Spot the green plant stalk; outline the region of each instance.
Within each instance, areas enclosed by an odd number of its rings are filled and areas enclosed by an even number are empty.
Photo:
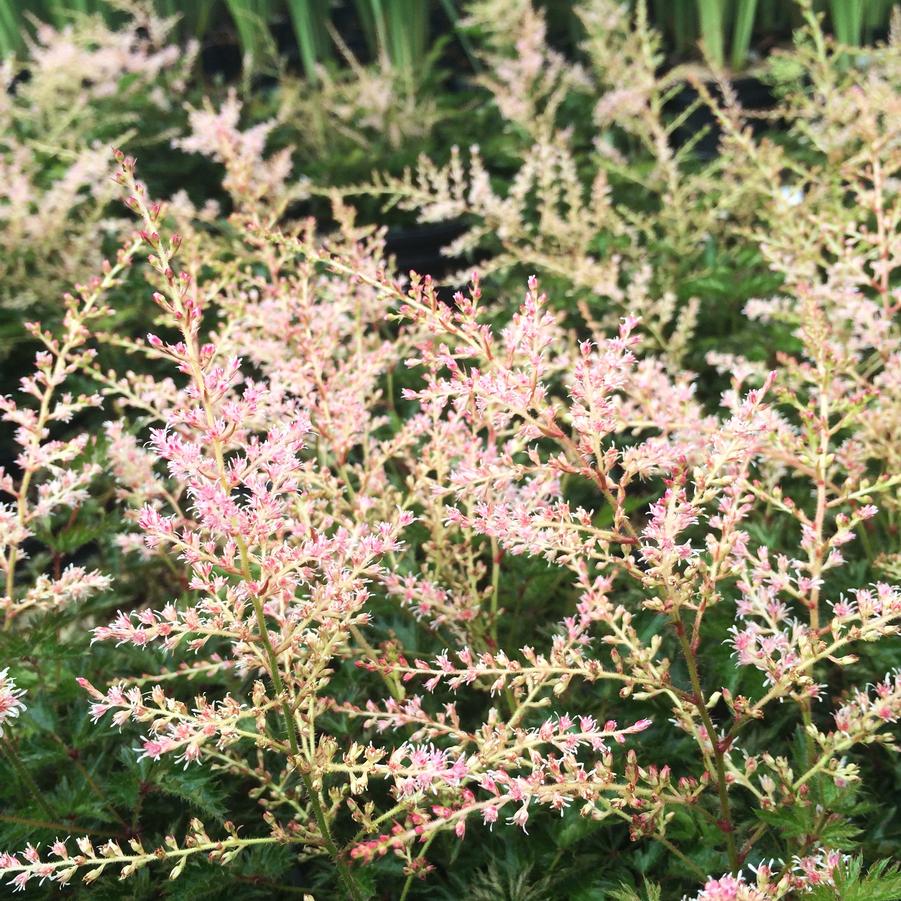
[[[494,642],[496,651],[498,638],[497,622],[501,568],[499,548],[497,539],[492,536],[490,545],[491,553],[491,599],[490,603],[491,615],[491,635]]]
[[[301,60],[307,79],[314,84],[318,82],[316,68],[319,62],[328,55],[328,46],[325,36],[325,23],[328,18],[327,10],[314,0],[287,0],[288,8],[298,45]]]
[[[349,897],[355,901],[361,900],[362,896],[346,862],[342,860],[332,837],[322,804],[309,773],[301,772],[300,776],[309,798],[326,850],[335,863],[342,882]],[[268,631],[261,599],[254,595],[252,601],[261,638],[270,668],[270,675],[274,688],[279,696],[283,696],[285,691],[276,656]],[[299,745],[295,721],[286,697],[283,701],[283,709],[289,746],[294,757],[299,756]]]
[[[0,53],[4,58],[22,47],[22,40],[21,21],[14,11],[12,0],[0,0]]]
[[[708,873],[700,867],[675,845],[663,835],[655,834],[652,839],[661,844],[672,854],[682,861],[683,864],[702,882],[707,879]]]
[[[106,838],[117,838],[122,833],[106,830],[100,830],[64,822],[46,821],[10,814],[0,813],[0,822],[37,828],[59,833],[76,833],[80,835],[89,835]]]
[[[737,4],[733,29],[730,60],[733,71],[738,71],[744,68],[747,62],[757,8],[758,0],[737,0]]]
[[[268,26],[272,11],[270,0],[224,0],[236,27],[243,57],[248,61],[251,68],[255,68],[259,61],[262,54],[262,49],[269,35]]]
[[[149,852],[130,854],[107,854],[89,859],[75,858],[53,861],[55,871],[73,864],[81,866],[97,863],[104,867],[112,865],[147,864],[159,861],[179,861],[197,854],[217,852],[232,848],[239,849],[255,846],[279,844],[285,841],[271,836],[253,838],[240,838],[234,837],[190,845],[189,847],[173,849],[159,849]],[[33,864],[24,864],[19,867],[46,879],[46,874],[37,872],[47,864],[40,862]],[[287,842],[296,841],[289,838]]]
[[[19,759],[18,754],[8,739],[4,737],[0,741],[0,748],[15,772],[24,789],[30,793],[37,804],[52,820],[57,819],[57,815],[46,800],[43,794]]]
[[[262,644],[266,655],[270,678],[276,693],[280,697],[290,751],[294,758],[299,757],[299,743],[296,724],[281,676],[277,656],[273,647],[266,622],[262,600],[254,594],[252,603]],[[356,882],[334,843],[320,798],[308,773],[300,772],[301,779],[307,792],[326,850],[333,860],[348,896],[353,901],[362,901]],[[251,579],[247,547],[239,536],[238,545],[243,576],[247,581]],[[225,464],[220,443],[214,440],[214,453],[220,474],[225,482]],[[202,386],[203,382],[198,363],[194,361],[196,367],[195,378],[200,378],[198,384]],[[207,416],[211,417],[212,413],[206,402],[206,396],[201,396]]]
[[[115,808],[109,798],[77,756],[72,756],[71,750],[63,740],[56,733],[51,733],[53,738],[63,749],[73,764],[79,771],[87,784],[91,789],[103,805],[124,828],[128,829],[128,824]]]
[[[281,675],[276,654],[267,627],[262,600],[254,594],[252,602],[257,624],[269,667],[270,677],[277,695],[282,699],[282,708],[290,751],[294,758],[299,757],[299,743],[296,723]],[[326,850],[334,862],[349,898],[353,901],[362,901],[362,896],[346,862],[341,857],[332,837],[320,797],[309,773],[300,772],[301,779],[307,792]],[[247,548],[239,537],[238,545],[244,579],[251,580]],[[224,478],[224,461],[219,443],[214,441],[217,463]]]
[[[893,9],[896,7],[896,0],[869,0],[865,9],[865,17],[866,39],[868,43],[874,40],[874,32],[878,29],[887,27],[891,19]]]
[[[418,0],[387,0],[388,5],[387,18],[394,64],[400,68],[406,78],[412,83],[417,69],[421,67],[425,56],[428,31],[428,5]]]
[[[455,5],[454,0],[441,0],[441,4],[449,21],[453,26],[455,34],[474,71],[480,72],[482,67],[475,50],[471,42],[465,32],[460,26],[460,15],[458,10]]]
[[[863,0],[830,0],[830,7],[832,23],[836,38],[840,43],[849,46],[857,46],[861,45],[864,19],[864,9]]]
[[[705,54],[712,64],[718,68],[722,67],[725,61],[724,50],[724,22],[722,0],[697,0],[698,11],[700,22],[701,36],[704,46]]]
[[[699,32],[698,21],[696,10],[692,8],[688,0],[679,0],[674,15],[674,30],[678,47],[683,54],[697,41]]]
[[[377,60],[391,65],[406,81],[409,90],[415,80],[416,72],[423,66],[428,40],[428,5],[420,0],[356,0],[356,6],[370,51]],[[447,0],[443,4],[450,20],[456,24],[456,13],[451,2]]]
[[[289,0],[289,8],[302,62],[307,79],[315,84],[317,80],[316,65],[318,61],[318,56],[315,38],[313,33],[312,10],[308,0]]]
[[[399,901],[406,901],[414,879],[416,875],[415,870],[411,870],[405,881]],[[417,861],[422,859],[428,851],[430,846],[437,834],[437,830],[434,830],[426,841],[416,859]]]
[[[176,0],[166,0],[169,10],[168,15],[180,15],[180,30],[185,36],[189,35],[198,40],[202,38],[208,29],[212,10],[216,0],[197,0],[190,4],[181,3]]]
[[[714,754],[721,821],[721,827],[726,837],[728,859],[731,872],[736,873],[739,869],[739,861],[729,800],[723,752],[717,740],[717,733],[706,706],[694,652],[687,637],[681,618],[678,614],[674,617],[674,625],[688,670],[696,705],[714,750]]]
[[[383,23],[380,19],[381,6],[378,0],[355,0],[355,5],[368,49],[374,58],[378,60],[383,55],[387,56],[386,38]]]

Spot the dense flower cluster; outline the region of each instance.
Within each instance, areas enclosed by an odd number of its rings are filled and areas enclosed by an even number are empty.
[[[844,860],[839,852],[830,851],[794,859],[789,867],[777,868],[774,862],[764,863],[754,869],[756,880],[748,881],[740,872],[737,876],[729,875],[709,880],[693,901],[766,901],[794,896],[797,892],[803,894],[815,887],[832,885],[834,872]]]
[[[8,668],[4,668],[0,673],[0,736],[2,736],[3,723],[18,716],[21,711],[25,709],[25,704],[20,700],[25,692],[16,688],[16,683],[8,676]]]
[[[310,185],[295,178],[290,148],[269,152],[274,119],[242,128],[239,96],[189,112],[190,130],[176,145],[222,165],[230,218],[178,196],[154,201],[131,156],[115,151],[115,182],[138,227],[92,279],[66,295],[60,327],[28,326],[40,348],[17,396],[0,398],[0,415],[16,448],[13,471],[0,470],[0,605],[8,634],[26,635],[29,625],[71,610],[102,660],[122,661],[119,670],[84,671],[77,680],[94,730],[126,732],[142,764],[234,782],[260,806],[258,816],[222,821],[218,840],[194,819],[182,840],[167,834],[156,847],[134,827],[99,842],[91,834],[0,855],[0,872],[14,889],[133,873],[159,862],[176,878],[197,854],[222,866],[260,846],[327,862],[347,897],[364,898],[358,867],[396,859],[407,881],[430,874],[433,849],[510,828],[525,836],[560,818],[663,847],[699,901],[786,899],[834,882],[846,864],[848,811],[838,794],[857,788],[867,768],[863,752],[894,750],[892,728],[901,715],[901,675],[886,671],[884,651],[901,631],[901,591],[890,579],[898,560],[871,553],[872,535],[897,536],[901,238],[901,117],[891,118],[899,45],[875,50],[864,93],[812,23],[791,60],[811,79],[811,95],[785,102],[802,135],[833,169],[752,137],[727,86],[696,88],[715,109],[731,166],[711,201],[700,198],[710,179],[672,147],[664,109],[671,82],[656,75],[657,43],[645,20],[606,0],[583,4],[590,68],[572,68],[547,44],[542,14],[521,2],[472,4],[470,25],[487,33],[483,82],[528,144],[508,193],[502,195],[475,151],[465,172],[459,155],[388,185],[428,220],[469,213],[475,223],[454,251],[498,240],[484,270],[495,273],[527,260],[576,301],[569,311],[532,275],[510,305],[486,299],[480,272],[451,297],[428,275],[393,276],[382,230],[364,226],[335,194],[331,234],[289,216]],[[725,373],[719,398],[685,364],[699,304],[677,293],[679,254],[693,252],[702,230],[709,241],[753,240],[780,287],[746,306],[747,318],[781,340],[767,359],[714,350],[706,374]],[[598,136],[599,163],[587,191],[563,117],[569,99],[596,91],[595,120],[652,149],[653,169],[640,178],[662,204],[652,223],[612,203],[606,175],[620,164],[617,150]],[[108,90],[123,71],[150,78],[175,62],[151,31],[148,46],[97,42],[98,90]],[[152,332],[141,339],[111,334],[111,299],[129,273],[153,307]],[[100,556],[67,554],[65,536],[85,516],[115,519]],[[11,761],[23,694],[7,667],[0,671],[0,738]],[[73,37],[44,35],[40,59],[48,72],[60,55],[83,60]],[[130,569],[149,583],[112,613],[96,600],[125,587]],[[785,216],[784,170],[800,179],[797,215]],[[516,33],[498,27],[498,7],[516,10]],[[654,272],[646,256],[653,240],[668,247]],[[632,248],[601,255],[599,235]],[[583,292],[608,300],[597,316]],[[101,364],[113,347],[125,364]],[[781,835],[788,817],[804,825]]]

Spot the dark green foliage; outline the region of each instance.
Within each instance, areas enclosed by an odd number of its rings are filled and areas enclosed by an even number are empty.
[[[836,874],[834,886],[818,886],[805,896],[813,901],[897,901],[901,896],[901,865],[887,861],[880,861],[865,869],[862,860],[859,856],[855,856],[847,863],[840,866]]]

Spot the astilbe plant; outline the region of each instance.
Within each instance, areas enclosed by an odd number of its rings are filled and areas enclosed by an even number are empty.
[[[801,4],[805,20],[792,49],[776,51],[761,69],[762,78],[774,87],[773,109],[745,110],[725,73],[692,67],[664,68],[661,38],[649,24],[645,2],[631,6],[608,0],[587,0],[576,7],[583,31],[581,64],[564,63],[546,39],[543,14],[531,4],[471,3],[469,22],[487,74],[476,79],[504,137],[442,155],[425,155],[404,174],[382,173],[347,192],[382,196],[426,222],[460,219],[466,230],[445,249],[450,257],[477,255],[486,276],[537,270],[561,297],[574,300],[583,320],[611,328],[624,312],[643,317],[645,343],[679,363],[694,351],[691,365],[698,366],[696,331],[702,316],[701,339],[722,349],[742,346],[742,335],[757,343],[760,334],[737,316],[742,300],[809,271],[819,249],[853,258],[852,248],[838,249],[843,236],[876,263],[863,284],[879,279],[881,295],[887,295],[897,232],[894,209],[899,47],[895,27],[886,43],[854,58],[824,34],[810,4]],[[709,122],[704,124],[703,104],[713,109]],[[773,122],[784,137],[771,138]]]
[[[811,675],[819,662],[853,663],[853,656],[836,657],[851,642],[895,634],[900,611],[898,590],[884,584],[853,592],[854,598],[834,600],[827,623],[820,619],[822,575],[843,562],[839,549],[876,510],[859,500],[892,488],[897,479],[889,477],[829,492],[821,486],[812,517],[776,489],[777,506],[799,522],[804,559],[781,558],[773,568],[765,547],[755,548],[742,525],[758,497],[772,498],[752,472],[752,464],[765,465],[771,442],[777,445],[780,459],[821,483],[807,462],[813,450],[829,461],[829,420],[818,422],[804,436],[760,404],[759,388],[741,402],[726,396],[733,415],[723,423],[662,443],[652,438],[621,453],[602,446],[603,434],[614,425],[629,429],[620,404],[610,408],[604,385],[628,391],[620,343],[608,342],[589,394],[583,391],[593,349],[585,344],[571,369],[569,435],[546,400],[538,355],[519,372],[493,347],[489,335],[474,321],[472,303],[459,297],[457,313],[432,300],[409,308],[464,344],[465,351],[455,355],[445,345],[430,349],[433,368],[447,368],[450,376],[432,381],[420,397],[469,411],[474,441],[515,424],[508,440],[519,438],[524,459],[514,471],[524,480],[532,474],[529,463],[546,465],[590,479],[613,508],[613,532],[591,528],[592,516],[565,506],[545,508],[531,495],[523,507],[481,502],[469,518],[450,510],[451,521],[467,520],[512,553],[541,553],[571,567],[594,590],[609,590],[609,581],[587,582],[588,561],[638,582],[646,599],[640,605],[669,618],[692,689],[678,692],[670,679],[670,662],[655,660],[662,646],[659,635],[645,648],[624,607],[599,611],[598,619],[612,631],[603,641],[615,647],[613,672],[579,652],[583,631],[571,620],[567,632],[576,654],[562,641],[550,663],[526,648],[524,668],[495,653],[475,657],[465,648],[454,662],[442,654],[432,664],[416,660],[408,675],[428,677],[427,689],[446,681],[453,688],[487,677],[497,692],[537,669],[547,687],[562,690],[574,677],[622,679],[631,697],[665,696],[672,704],[676,724],[695,738],[708,766],[698,785],[718,795],[719,823],[733,868],[762,836],[758,829],[739,848],[730,791],[741,785],[766,811],[805,800],[807,782],[825,770],[842,786],[856,777],[856,769],[840,755],[860,741],[891,740],[880,728],[898,718],[896,680],[890,675],[871,695],[863,693],[835,713],[835,728],[822,732],[810,723],[810,700],[822,691]],[[735,581],[739,590],[738,613],[745,628],[735,627],[731,641],[740,663],[764,670],[767,690],[754,700],[721,692],[732,718],[728,728],[714,723],[709,712],[720,694],[705,696],[698,667],[706,614],[723,599],[723,587]],[[782,758],[736,750],[738,736],[764,715],[769,704],[794,697],[813,745],[803,772],[795,773]],[[639,531],[621,513],[625,489],[635,477],[663,471],[667,486]],[[665,793],[655,792],[655,805],[633,816],[632,834],[663,835],[667,818]],[[487,468],[485,477],[466,469],[464,495],[468,501],[474,488],[497,484],[497,473]],[[563,451],[543,461],[527,439],[551,438]],[[701,548],[691,545],[691,527],[705,517],[709,530]],[[795,620],[779,592],[810,614],[810,626]],[[806,404],[776,380],[788,404],[800,407],[804,422]],[[542,345],[540,328],[528,334],[532,349]],[[772,881],[771,896],[787,891],[788,882]],[[534,293],[518,316],[535,310]],[[478,360],[470,370],[461,366],[461,356]],[[530,700],[541,688],[526,680]],[[517,334],[519,316],[504,337]],[[682,803],[694,798],[682,784]],[[618,341],[629,338],[627,322]]]
[[[344,894],[362,897],[360,869],[389,854],[400,859],[408,882],[429,874],[429,851],[442,832],[464,841],[470,830],[517,828],[569,811],[663,846],[702,888],[698,898],[781,898],[834,880],[844,847],[829,843],[846,814],[832,787],[853,788],[862,775],[855,750],[873,744],[889,746],[901,699],[897,675],[825,703],[826,677],[852,666],[863,648],[898,633],[901,596],[889,583],[847,585],[834,576],[844,565],[843,548],[864,532],[898,479],[880,469],[866,434],[868,413],[885,395],[879,367],[863,353],[876,338],[845,327],[825,289],[796,284],[800,352],[771,372],[742,364],[716,415],[697,402],[691,377],[641,350],[641,321],[627,315],[611,335],[573,336],[531,279],[522,306],[502,329],[486,324],[478,279],[448,305],[427,276],[396,283],[385,268],[381,234],[359,228],[339,205],[342,232],[322,244],[309,226],[277,228],[272,206],[249,186],[232,221],[241,238],[217,249],[200,230],[169,233],[165,207],[149,199],[131,158],[118,154],[119,178],[142,229],[116,265],[71,300],[62,338],[34,329],[48,348],[23,386],[39,410],[6,400],[5,414],[19,429],[21,476],[6,478],[6,617],[12,628],[35,606],[73,601],[108,584],[111,573],[22,573],[18,565],[32,523],[82,499],[93,470],[60,471],[82,453],[86,437],[47,444],[46,429],[97,398],[59,393],[74,369],[87,369],[121,408],[154,422],[139,440],[121,420],[107,426],[110,461],[145,557],[165,559],[189,589],[181,601],[124,611],[94,629],[94,640],[184,656],[185,665],[164,678],[81,679],[97,728],[140,729],[140,758],[212,768],[222,780],[249,780],[263,812],[213,836],[195,819],[184,837],[59,841],[0,857],[10,885],[130,875],[147,865],[167,862],[176,877],[195,855],[226,866],[245,848],[291,846],[304,858],[331,857]],[[100,371],[90,358],[88,322],[140,243],[149,249],[147,272],[160,313],[158,333],[128,345],[138,359],[169,365],[172,382]],[[518,559],[532,557],[560,575],[556,625],[519,648],[508,643],[515,615],[505,583]],[[371,615],[387,603],[423,627],[414,652]],[[890,321],[877,333],[879,361],[897,353],[896,326]],[[217,689],[190,699],[179,686],[181,677],[201,674]],[[22,710],[21,693],[3,674],[3,719]],[[811,824],[787,847],[779,839],[788,815]],[[713,662],[724,645],[739,670],[729,683]],[[377,389],[408,368],[401,401]],[[799,723],[800,752],[772,744]],[[771,551],[767,537],[782,528],[794,552]],[[252,169],[263,157],[259,141],[250,157],[234,157]],[[698,841],[714,846],[700,863]],[[669,746],[695,749],[672,757]]]
[[[20,310],[44,304],[76,281],[85,280],[102,262],[105,238],[112,243],[128,230],[126,219],[110,215],[109,203],[115,196],[109,142],[159,140],[155,132],[164,132],[173,115],[182,116],[174,100],[185,92],[197,50],[196,42],[181,48],[169,39],[175,21],[154,15],[146,5],[129,4],[127,17],[113,30],[99,17],[78,16],[62,30],[38,22],[25,59],[7,58],[0,66],[0,190],[1,306]]]
[[[81,601],[108,586],[109,578],[95,570],[88,572],[83,567],[71,566],[62,571],[57,557],[47,573],[32,573],[24,586],[17,576],[22,563],[27,563],[27,542],[40,533],[51,534],[62,510],[75,510],[87,497],[90,484],[99,471],[99,465],[85,461],[84,453],[91,437],[86,433],[63,439],[50,439],[51,429],[58,428],[86,409],[101,403],[99,393],[73,395],[65,386],[74,374],[90,365],[96,351],[87,346],[91,323],[106,312],[104,296],[117,282],[141,243],[136,241],[121,249],[115,264],[105,261],[103,275],[75,288],[76,293],[64,295],[65,311],[60,334],[54,334],[35,323],[29,323],[29,331],[44,347],[36,354],[34,374],[23,378],[19,387],[22,398],[0,397],[0,415],[12,428],[19,451],[15,461],[17,473],[0,470],[0,490],[5,498],[0,507],[0,570],[4,579],[2,603],[5,628],[9,629],[18,617],[28,611]]]
[[[488,147],[451,148],[449,159],[438,162],[426,155],[402,175],[377,173],[372,183],[347,190],[385,196],[426,223],[459,218],[467,228],[444,252],[455,258],[477,252],[484,275],[537,270],[559,287],[561,297],[576,299],[585,318],[600,318],[609,329],[622,314],[643,315],[643,341],[677,360],[683,356],[698,313],[698,298],[681,296],[692,269],[704,269],[703,249],[722,232],[722,220],[731,212],[718,186],[725,160],[698,160],[693,141],[680,142],[678,134],[699,103],[690,104],[680,115],[670,114],[670,106],[685,84],[679,71],[658,75],[663,62],[661,38],[649,24],[643,2],[634,9],[611,0],[591,0],[576,7],[583,34],[584,65],[573,63],[548,45],[544,12],[531,3],[470,3],[467,21],[486,71],[475,82],[487,91],[486,106],[496,108],[504,138],[500,154]]]
[[[0,724],[17,717],[20,711],[26,708],[21,699],[24,692],[16,687],[14,680],[8,676],[8,669],[4,668],[0,674]]]
[[[284,78],[281,84],[278,101],[278,115],[301,143],[307,161],[326,161],[329,166],[370,161],[373,151],[380,154],[406,152],[409,146],[421,144],[447,112],[441,109],[435,88],[434,58],[425,58],[422,67],[400,67],[393,64],[382,48],[376,60],[368,64],[362,63],[336,30],[330,28],[330,35],[346,65],[339,68],[319,66],[315,83]],[[339,162],[334,159],[337,153],[346,159]]]

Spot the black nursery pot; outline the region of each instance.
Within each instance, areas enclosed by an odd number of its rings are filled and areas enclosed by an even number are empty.
[[[231,83],[240,79],[242,68],[242,56],[240,48],[235,41],[206,42],[201,46],[200,55],[200,66],[205,77],[209,79],[221,79],[227,83]]]
[[[386,241],[386,253],[396,258],[396,269],[405,274],[412,270],[423,275],[427,274],[438,280],[461,267],[461,261],[454,259],[450,259],[441,253],[442,249],[464,233],[466,226],[460,219],[445,222],[420,224],[413,226],[393,227],[388,230]]]
[[[694,152],[699,158],[712,159],[718,155],[722,131],[707,103],[702,102],[688,116],[674,132],[673,139],[676,146],[681,147],[693,140],[703,129],[704,133],[694,146]],[[750,114],[749,120],[753,133],[758,134],[780,128],[780,123],[767,118],[755,118],[752,114],[769,112],[776,108],[776,99],[770,87],[759,79],[744,75],[730,82],[742,108]],[[675,119],[700,100],[699,92],[691,85],[685,85],[668,103],[665,111]],[[713,98],[722,99],[722,94],[718,87],[712,84],[709,88]]]

